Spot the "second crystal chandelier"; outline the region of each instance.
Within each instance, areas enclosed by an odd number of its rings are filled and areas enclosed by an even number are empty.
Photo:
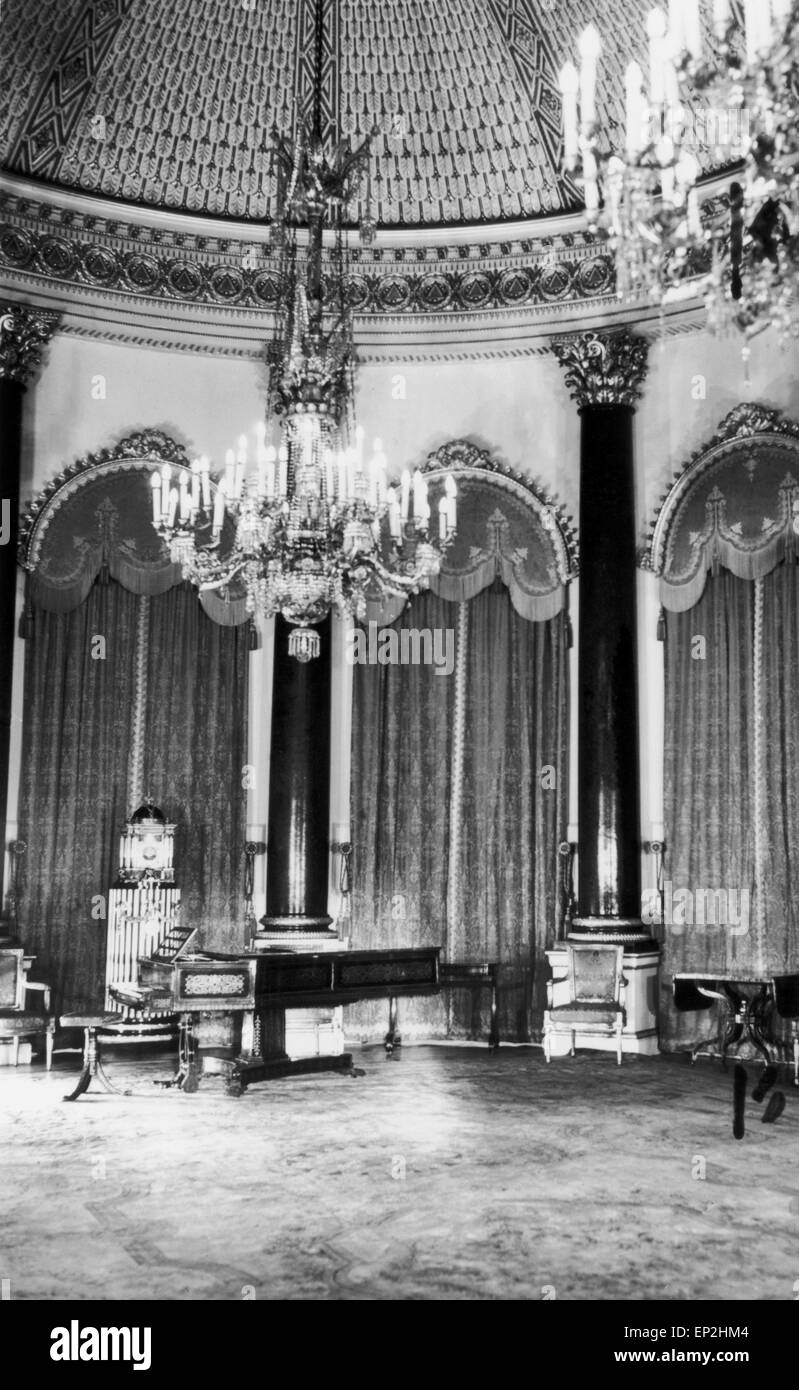
[[[580,68],[568,63],[562,71],[565,165],[582,174],[589,226],[607,236],[616,261],[618,291],[622,298],[650,298],[664,306],[683,295],[703,295],[712,330],[733,326],[748,336],[772,324],[785,336],[799,329],[799,55],[799,0],[744,0],[743,27],[736,25],[730,0],[713,0],[711,36],[703,32],[699,0],[670,0],[668,9],[653,7],[647,20],[648,72],[632,61],[626,71],[624,150],[609,151],[596,116],[597,65],[602,46],[599,32],[590,25],[580,39]],[[741,169],[723,198],[700,202],[698,150],[703,145],[713,161]]]

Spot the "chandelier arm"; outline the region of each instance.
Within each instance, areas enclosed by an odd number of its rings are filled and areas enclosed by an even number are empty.
[[[418,572],[413,576],[402,576],[392,572],[380,561],[373,557],[364,557],[363,563],[375,573],[381,581],[385,590],[398,596],[409,596],[418,591],[420,585],[425,577],[424,572]]]

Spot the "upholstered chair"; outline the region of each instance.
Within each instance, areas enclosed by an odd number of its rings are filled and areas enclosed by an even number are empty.
[[[618,1065],[622,1063],[622,1034],[626,1020],[624,995],[626,982],[623,975],[623,945],[584,943],[567,943],[567,981],[550,981],[548,985],[548,1006],[544,1020],[544,1049],[547,1062],[551,1061],[553,1035],[565,1033],[571,1037],[570,1055],[574,1055],[579,1039],[584,1039],[589,1047],[591,1038],[615,1036]],[[555,1003],[556,987],[562,995],[564,982],[567,989],[567,1002]]]
[[[0,1045],[11,1043],[13,1065],[18,1066],[20,1044],[23,1039],[44,1035],[47,1070],[51,1067],[55,1021],[50,1012],[50,991],[48,986],[28,980],[28,971],[33,958],[25,955],[22,947],[13,946],[0,948]],[[30,1008],[29,995],[39,996],[41,1008]]]

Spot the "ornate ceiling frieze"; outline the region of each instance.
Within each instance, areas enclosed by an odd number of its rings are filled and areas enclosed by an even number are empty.
[[[71,285],[185,306],[202,305],[275,312],[281,290],[279,260],[255,241],[188,233],[77,213],[49,202],[40,202],[0,192],[0,264],[11,278],[18,273],[21,285],[39,279],[43,287]],[[356,316],[453,315],[487,311],[553,307],[605,299],[614,295],[615,275],[611,257],[586,232],[511,241],[405,247],[351,248],[349,279],[352,309]]]

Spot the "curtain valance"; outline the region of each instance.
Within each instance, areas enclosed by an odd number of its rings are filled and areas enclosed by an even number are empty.
[[[764,407],[744,405],[731,412],[709,444],[697,453],[677,478],[662,503],[653,528],[643,565],[659,575],[661,604],[671,612],[684,612],[696,606],[704,591],[708,573],[723,567],[740,579],[760,580],[786,559],[799,553],[799,425]]]
[[[61,473],[33,503],[23,523],[20,545],[20,562],[29,573],[29,597],[32,603],[50,612],[70,612],[85,601],[103,566],[122,587],[136,595],[159,596],[182,582],[181,566],[171,563],[166,549],[153,527],[151,476],[154,469],[166,462],[174,471],[190,470],[190,462],[181,446],[158,430],[130,436],[98,455],[90,455]],[[248,618],[243,597],[236,594],[226,595],[212,591],[200,594],[200,601],[208,616],[223,626],[237,626]],[[221,546],[233,543],[232,523],[227,518]]]
[[[495,464],[488,453],[467,441],[453,441],[429,456],[423,469],[428,485],[432,527],[437,524],[438,506],[448,472],[454,476],[458,489],[458,522],[456,538],[447,552],[439,575],[432,581],[431,590],[449,602],[469,601],[499,578],[507,586],[514,609],[528,621],[548,621],[565,607],[567,585],[577,572],[577,545],[569,520],[556,502],[540,494],[531,480]],[[394,623],[406,603],[402,596],[370,605],[367,619],[384,623]]]

